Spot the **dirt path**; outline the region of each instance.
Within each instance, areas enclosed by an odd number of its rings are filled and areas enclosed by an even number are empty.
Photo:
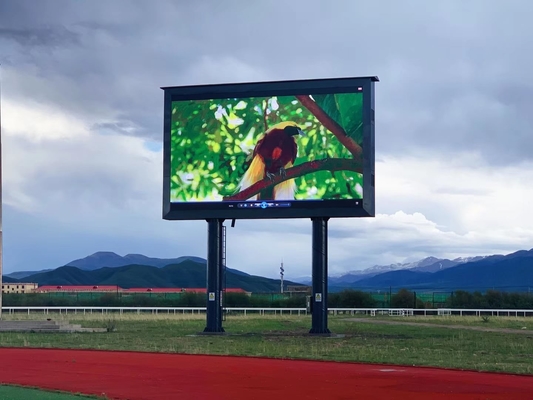
[[[0,357],[2,364],[0,371],[0,383],[7,383],[99,395],[105,394],[109,399],[152,400],[185,399],[190,400],[237,400],[308,399],[349,400],[354,399],[377,400],[403,399],[416,400],[463,400],[486,399],[496,400],[531,399],[533,391],[533,377],[502,374],[412,367],[408,366],[374,365],[332,362],[173,354],[52,349],[0,348]]]
[[[413,322],[393,321],[388,321],[380,319],[364,318],[347,318],[346,320],[348,321],[377,324],[394,325],[416,326],[420,326],[442,328],[455,329],[470,330],[486,332],[506,333],[521,334],[533,335],[533,330],[526,330],[506,328],[488,328],[477,326],[455,325],[444,324],[422,323]]]

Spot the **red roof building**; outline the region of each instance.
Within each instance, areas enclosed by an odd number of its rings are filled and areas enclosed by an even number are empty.
[[[207,293],[207,288],[130,288],[128,289],[122,289],[122,293]],[[239,288],[228,288],[224,291],[227,293],[235,293],[252,294],[243,289]]]
[[[207,289],[205,288],[186,288],[184,289],[186,292],[195,293],[207,293]],[[250,292],[245,291],[244,289],[238,288],[229,288],[225,289],[226,294],[227,293],[245,293],[243,294],[250,293]]]
[[[187,289],[179,288],[130,288],[128,289],[123,289],[122,292],[125,293],[177,293],[181,293],[185,291]]]
[[[111,292],[116,293],[118,292],[128,294],[155,293],[161,294],[168,293],[205,293],[207,292],[206,288],[134,288],[124,289],[115,285],[44,285],[33,290],[34,293],[56,293],[60,292],[65,293],[69,292],[72,293],[88,292],[99,293],[107,293]],[[224,291],[227,293],[241,293],[251,295],[251,292],[248,292],[240,288],[228,288]]]
[[[35,289],[33,293],[39,293],[62,292],[119,292],[123,289],[115,285],[44,285],[46,286],[41,286]]]

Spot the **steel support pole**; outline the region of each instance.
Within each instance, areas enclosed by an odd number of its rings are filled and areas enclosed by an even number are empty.
[[[3,304],[2,300],[3,294],[2,286],[3,282],[3,237],[2,216],[2,207],[3,209],[2,191],[3,186],[2,179],[2,148],[1,144],[2,134],[1,108],[1,82],[2,78],[1,73],[1,65],[0,67],[0,321],[2,318],[2,308]]]
[[[220,333],[224,332],[222,325],[222,304],[221,299],[223,260],[222,261],[223,251],[223,219],[211,219],[207,221],[208,223],[207,279],[207,296],[206,319],[206,326],[203,333]]]
[[[313,296],[311,300],[313,305],[312,310],[312,327],[309,334],[330,334],[327,321],[328,313],[327,297],[328,287],[328,218],[312,218],[312,282]]]

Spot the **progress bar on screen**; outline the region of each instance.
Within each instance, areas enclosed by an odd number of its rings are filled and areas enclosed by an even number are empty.
[[[239,208],[262,208],[260,209],[272,208],[291,207],[291,203],[289,202],[248,202],[244,203],[240,203],[236,206]]]

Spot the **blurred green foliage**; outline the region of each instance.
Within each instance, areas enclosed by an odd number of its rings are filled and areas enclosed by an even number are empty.
[[[477,292],[455,291],[446,293],[436,292],[421,293],[403,289],[392,293],[392,299],[388,290],[379,293],[348,289],[328,293],[328,304],[330,308],[341,307],[374,307],[413,308],[416,294],[416,308],[421,309],[425,308],[488,309],[515,309],[528,310],[533,308],[533,295],[529,293],[512,293],[490,290],[485,293]],[[25,307],[32,306],[83,306],[110,307],[115,306],[134,307],[206,307],[206,293],[199,294],[187,292],[183,293],[145,293],[129,295],[122,293],[63,293],[4,294],[4,307],[17,306]],[[224,298],[224,306],[229,307],[306,307],[305,295],[294,295],[275,293],[258,293],[250,295],[238,293],[225,293]]]
[[[215,201],[237,193],[238,185],[250,163],[254,146],[268,127],[283,121],[295,121],[305,132],[306,136],[297,138],[298,154],[295,165],[309,161],[327,158],[352,158],[350,152],[293,96],[280,97],[185,101],[172,103],[171,135],[171,201],[195,201],[202,200]],[[362,197],[362,175],[351,171],[317,171],[296,179],[297,189],[296,199],[353,199]],[[362,93],[349,93],[330,95],[313,95],[315,102],[358,143],[362,145]]]

